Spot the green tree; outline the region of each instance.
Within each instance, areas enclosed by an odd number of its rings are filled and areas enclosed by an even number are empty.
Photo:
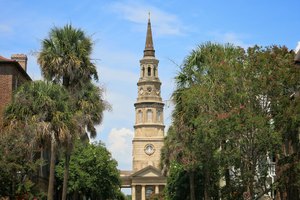
[[[187,199],[191,199],[191,189],[195,194],[195,198],[198,199],[203,198],[203,191],[198,188],[203,188],[203,177],[201,176],[201,172],[196,166],[193,173],[192,182],[191,179],[191,173],[187,171],[187,167],[184,166],[186,163],[181,153],[182,149],[182,144],[178,139],[178,137],[172,125],[168,131],[167,136],[164,142],[165,144],[161,151],[162,166],[163,172],[167,177],[167,185],[165,191],[166,195],[166,199],[174,200],[178,199],[182,199],[184,197]],[[191,184],[195,184],[191,187],[190,186]]]
[[[40,64],[43,76],[46,80],[61,84],[66,88],[72,97],[74,115],[78,125],[77,129],[77,135],[87,137],[86,129],[90,133],[91,137],[95,137],[96,133],[95,125],[100,124],[102,120],[102,114],[104,109],[108,108],[107,103],[102,100],[102,90],[92,84],[92,80],[98,80],[98,76],[95,64],[92,61],[91,56],[93,43],[90,38],[86,36],[85,32],[80,29],[73,28],[71,25],[67,25],[62,28],[55,27],[50,30],[49,37],[42,41],[42,48],[38,56],[38,63]],[[65,144],[65,174],[62,198],[64,200],[66,199],[69,162],[71,154],[72,144],[73,139]]]
[[[299,74],[293,65],[293,59],[294,53],[287,50],[287,48],[274,46],[265,48],[255,46],[248,49],[247,53],[241,48],[230,45],[223,45],[208,43],[201,45],[187,56],[179,73],[176,77],[177,87],[173,94],[175,109],[173,113],[173,133],[167,136],[172,138],[165,141],[166,148],[175,150],[163,152],[167,156],[162,156],[165,161],[178,160],[185,170],[198,168],[203,172],[204,198],[209,199],[213,198],[212,194],[216,194],[219,186],[223,197],[229,199],[242,198],[243,193],[247,192],[252,198],[263,195],[276,185],[267,185],[269,163],[268,159],[277,154],[280,155],[280,145],[288,135],[294,136],[293,144],[298,142],[296,131],[299,126],[299,112],[297,100],[290,101],[290,95],[294,93],[299,85]],[[218,185],[219,180],[226,183]],[[277,182],[282,182],[279,177]]]
[[[190,195],[189,193],[190,189],[189,182],[189,178],[188,174],[179,163],[173,162],[170,166],[167,183],[168,183],[166,187],[167,199],[174,200],[179,200],[183,198],[181,197],[188,197],[185,199],[189,199]]]
[[[294,52],[284,47],[272,46],[263,48],[263,47],[254,46],[254,47],[248,49],[249,64],[252,73],[251,80],[254,85],[252,90],[257,89],[253,92],[263,94],[265,99],[266,99],[268,112],[266,113],[272,120],[272,126],[274,130],[280,134],[281,144],[281,151],[273,153],[274,157],[276,156],[276,182],[278,186],[277,194],[277,198],[285,199],[295,199],[300,198],[299,183],[298,183],[300,172],[298,167],[300,151],[299,144],[300,111],[300,98],[294,96],[300,88],[300,71],[294,66]]]
[[[16,93],[11,104],[7,108],[4,115],[5,124],[9,125],[17,123],[22,124],[24,127],[29,126],[36,136],[35,138],[50,141],[51,145],[50,172],[48,190],[48,198],[49,200],[53,199],[54,185],[55,162],[56,158],[58,144],[70,140],[73,128],[72,113],[70,109],[69,98],[68,94],[65,89],[58,85],[40,81],[28,83],[21,86]]]
[[[70,162],[70,174],[68,184],[68,194],[74,199],[78,199],[79,195],[97,199],[123,199],[120,191],[120,181],[119,172],[117,168],[117,162],[113,159],[108,151],[103,144],[99,143],[90,144],[88,143],[82,143],[81,141],[77,140]],[[57,175],[58,177],[58,181],[62,182],[64,175],[64,164],[65,160],[61,159],[58,166],[56,168]]]
[[[66,87],[69,88],[69,87],[73,88],[84,85],[92,79],[98,80],[98,76],[95,64],[91,60],[92,46],[93,44],[91,39],[86,36],[85,32],[80,29],[76,29],[70,25],[65,25],[63,28],[55,27],[51,29],[49,33],[49,37],[42,41],[42,48],[38,56],[38,62],[41,67],[42,73],[45,79],[56,83],[60,83]]]
[[[34,136],[30,127],[21,125],[19,127],[15,123],[11,126],[7,127],[1,131],[0,138],[0,197],[9,197],[12,199],[17,196],[25,198],[25,195],[32,197],[38,195],[39,191],[33,180],[37,168],[38,168],[40,160],[35,160],[36,154],[37,143],[33,140]]]
[[[199,46],[196,50],[192,51],[190,55],[186,58],[181,68],[179,73],[176,77],[177,87],[173,94],[173,101],[175,105],[175,109],[173,113],[173,123],[175,134],[175,141],[179,142],[178,146],[180,151],[176,154],[181,157],[180,162],[187,171],[195,171],[199,166],[203,173],[204,194],[203,195],[205,199],[210,199],[219,194],[216,190],[219,177],[218,172],[218,162],[220,143],[221,139],[218,133],[218,127],[216,123],[215,117],[217,113],[222,111],[227,106],[223,106],[220,98],[225,90],[223,82],[226,78],[226,66],[228,69],[228,63],[238,65],[243,54],[243,50],[229,45],[224,46],[208,43]],[[193,176],[190,176],[190,191],[193,192]],[[191,199],[195,199],[191,193]]]

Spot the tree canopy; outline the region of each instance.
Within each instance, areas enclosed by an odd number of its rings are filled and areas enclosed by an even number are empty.
[[[299,88],[299,73],[293,63],[294,53],[285,47],[272,46],[264,48],[256,46],[248,48],[247,51],[229,44],[223,45],[211,43],[201,44],[187,56],[176,78],[177,87],[173,94],[173,100],[175,107],[173,113],[172,134],[168,135],[163,152],[163,162],[168,165],[175,161],[182,165],[188,174],[195,172],[197,168],[203,173],[203,182],[204,186],[203,195],[205,199],[219,198],[213,194],[219,194],[221,198],[234,199],[241,198],[246,193],[254,198],[268,193],[275,188],[276,182],[270,180],[270,171],[271,163],[277,155],[282,155],[281,148],[285,138],[292,133],[287,127],[292,127],[295,132],[299,126],[299,110],[294,110],[299,104],[299,99],[291,101],[290,96]],[[190,198],[194,199],[195,191],[194,180],[190,180]],[[188,179],[195,179],[193,175]],[[295,143],[299,142],[296,138]]]
[[[83,85],[88,81],[92,79],[98,80],[98,75],[95,64],[91,60],[92,48],[93,44],[91,38],[88,37],[83,30],[75,28],[71,25],[68,24],[61,28],[57,27],[52,28],[49,33],[49,37],[42,41],[42,47],[41,51],[38,56],[38,63],[40,64],[43,76],[48,80],[56,83],[60,83],[67,87],[71,86],[72,87],[79,85],[79,86]]]
[[[50,30],[48,38],[45,38],[42,42],[42,47],[38,55],[38,63],[40,64],[42,73],[46,80],[62,85],[68,92],[70,96],[70,102],[72,105],[73,118],[76,122],[76,126],[75,131],[77,136],[88,140],[88,133],[90,133],[90,137],[94,138],[97,133],[95,127],[98,124],[102,123],[103,111],[108,108],[108,104],[103,100],[102,93],[102,89],[94,84],[92,80],[98,80],[98,73],[95,64],[91,58],[93,43],[83,30],[75,28],[71,25],[68,24],[63,27],[55,27]],[[69,164],[74,138],[73,138],[64,144],[65,152],[65,173],[62,199],[66,200]]]
[[[73,199],[77,199],[79,195],[98,199],[109,199],[120,198],[120,181],[119,172],[117,168],[117,162],[113,159],[112,159],[111,155],[102,143],[85,144],[77,140],[74,150],[71,157],[70,164],[70,171],[68,185],[68,193]],[[64,175],[64,159],[60,159],[60,161],[56,169],[58,181],[62,182]]]
[[[33,141],[34,135],[31,131],[29,127],[23,127],[23,131],[21,133],[18,127],[11,127],[1,131],[0,138],[0,198],[3,197],[3,198],[8,197],[13,198],[17,196],[22,197],[26,195],[31,198],[40,194],[42,194],[40,188],[34,182],[32,178],[35,174],[38,167],[41,161],[35,159],[38,153],[36,150],[37,143]]]
[[[74,126],[73,115],[69,101],[69,96],[65,89],[59,85],[41,81],[37,81],[24,84],[18,89],[14,96],[11,104],[6,108],[4,116],[4,125],[11,129],[16,127],[20,130],[25,130],[30,129],[31,132],[23,133],[33,135],[32,142],[37,141],[41,147],[45,147],[50,143],[51,149],[50,170],[49,179],[48,194],[52,194],[49,196],[53,196],[54,184],[53,186],[54,178],[54,172],[55,158],[57,151],[57,145],[60,144],[66,143],[70,140],[72,135],[74,134],[73,129]]]

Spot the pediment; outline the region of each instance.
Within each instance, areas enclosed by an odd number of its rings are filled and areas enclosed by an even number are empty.
[[[148,166],[138,171],[133,174],[132,173],[132,177],[161,177],[162,175],[160,170],[152,166]]]

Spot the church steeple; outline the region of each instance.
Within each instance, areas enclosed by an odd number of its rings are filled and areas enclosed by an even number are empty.
[[[135,131],[133,141],[133,171],[139,171],[150,165],[158,169],[160,165],[160,151],[164,143],[164,126],[165,128],[163,117],[164,104],[161,97],[161,84],[158,73],[158,66],[159,60],[155,58],[155,52],[153,44],[150,17],[149,15],[147,30],[145,48],[143,57],[140,61],[140,77],[137,83],[138,91],[136,103],[134,104],[135,108],[136,118],[134,126]]]
[[[147,29],[146,40],[144,52],[144,57],[148,56],[155,57],[155,52],[153,44],[152,33],[151,27],[150,16],[150,11],[149,13],[148,24]]]
[[[163,116],[164,104],[162,100],[160,91],[161,85],[158,74],[158,66],[159,60],[155,58],[155,52],[153,45],[150,18],[150,13],[149,16],[147,30],[146,41],[143,58],[140,61],[140,77],[137,83],[137,97],[135,105],[134,103],[135,111],[134,134],[132,142],[132,172],[128,174],[128,171],[121,171],[122,186],[126,186],[130,185],[132,188],[132,200],[147,200],[151,194],[158,194],[163,191],[167,181],[165,176],[161,174],[160,163],[161,150],[164,144],[164,118]]]

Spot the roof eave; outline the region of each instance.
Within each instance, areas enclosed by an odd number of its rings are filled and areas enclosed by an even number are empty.
[[[0,60],[0,63],[9,64],[15,65],[17,68],[19,72],[21,72],[28,81],[32,81],[31,77],[27,74],[27,73],[21,66],[17,61],[11,60],[13,61],[9,60]],[[0,66],[1,68],[1,64]]]

